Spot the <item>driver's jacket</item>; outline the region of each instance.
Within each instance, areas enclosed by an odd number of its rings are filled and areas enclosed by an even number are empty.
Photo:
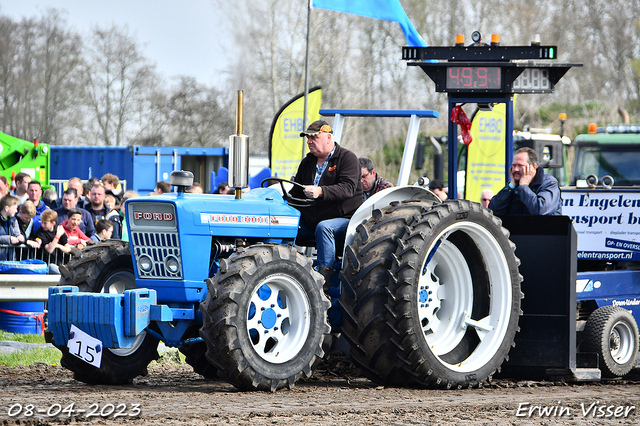
[[[363,201],[363,191],[360,179],[360,168],[357,156],[352,152],[336,144],[335,151],[329,160],[328,164],[319,181],[318,186],[322,187],[323,195],[308,207],[300,208],[302,220],[308,229],[313,230],[320,221],[336,218],[350,218]],[[304,185],[313,185],[316,172],[317,157],[310,153],[301,161],[293,181]],[[291,196],[302,199],[306,198],[301,187],[295,186],[288,192]]]

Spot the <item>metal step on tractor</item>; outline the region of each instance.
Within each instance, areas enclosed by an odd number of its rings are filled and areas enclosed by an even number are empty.
[[[76,380],[98,384],[130,383],[135,377],[146,374],[148,364],[157,357],[158,342],[178,347],[194,370],[208,378],[219,377],[244,390],[277,391],[311,375],[316,362],[323,357],[332,328],[339,330],[349,346],[349,356],[367,378],[384,385],[447,388],[476,386],[490,379],[503,365],[580,379],[598,379],[600,370],[576,356],[575,233],[568,218],[552,218],[530,233],[527,221],[512,220],[509,232],[492,212],[475,202],[456,199],[455,166],[449,166],[449,200],[442,202],[424,187],[407,185],[420,117],[438,116],[434,111],[395,113],[412,117],[398,184],[369,198],[352,217],[347,233],[339,276],[341,295],[332,304],[323,291],[323,277],[313,269],[313,260],[295,245],[301,212],[290,205],[308,200],[294,200],[281,188],[261,187],[242,193],[247,184],[248,137],[242,134],[242,99],[239,95],[236,134],[230,137],[230,183],[236,195],[205,195],[184,193],[193,178],[188,172],[172,172],[171,181],[176,193],[132,199],[125,204],[131,242],[113,241],[90,246],[63,268],[59,286],[49,288],[49,337],[63,353],[61,364],[74,372]],[[403,48],[403,57],[436,79],[436,89],[449,92],[451,106],[461,102],[508,102],[513,90],[535,90],[514,82],[528,59],[545,59],[528,66],[553,70],[551,88],[570,66],[549,65],[549,46],[504,47]],[[456,164],[456,124],[449,125],[449,164]],[[337,110],[323,112],[336,117],[334,128],[339,135],[343,118],[360,112]],[[339,323],[329,325],[327,313],[336,307],[342,315]],[[555,268],[541,267],[548,260]],[[511,159],[510,142],[505,157]],[[554,248],[541,250],[539,243]]]

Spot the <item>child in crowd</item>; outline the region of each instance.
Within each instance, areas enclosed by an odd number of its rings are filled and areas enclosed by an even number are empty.
[[[114,227],[113,223],[109,220],[105,219],[99,219],[95,225],[96,229],[96,234],[92,235],[91,239],[99,242],[107,240],[111,238]]]
[[[63,222],[61,224],[67,237],[68,243],[72,246],[74,246],[79,249],[86,247],[86,242],[92,240],[86,236],[79,227],[79,225],[82,221],[82,217],[81,212],[77,209],[73,208],[68,210],[67,219]]]
[[[104,201],[104,205],[108,206],[107,207],[107,212],[109,212],[113,210],[116,206],[116,200],[114,196],[112,195],[106,195]]]
[[[17,245],[25,242],[25,237],[21,234],[18,223],[15,218],[18,208],[19,199],[17,197],[10,195],[5,195],[0,201],[0,244],[7,245]],[[15,260],[15,253],[12,247],[11,249],[4,247],[0,249],[0,260]]]
[[[54,210],[46,209],[41,216],[41,226],[36,233],[36,237],[40,244],[40,248],[38,258],[50,264],[50,271],[54,273],[59,273],[56,268],[56,264],[61,264],[63,260],[63,253],[68,253],[72,250],[68,243],[66,234],[61,224],[56,227],[56,223],[58,215]]]
[[[36,214],[36,208],[33,202],[27,199],[19,208],[19,210],[16,216],[16,221],[21,233],[25,238],[25,243],[32,248],[40,248],[40,242],[36,238],[36,232],[39,227],[35,223],[34,218]],[[29,257],[29,253],[33,254],[35,252],[31,249],[29,252],[25,251],[19,257],[22,259]]]
[[[46,262],[50,260],[50,255],[57,250],[55,259],[62,259],[60,252],[68,253],[72,250],[67,240],[67,236],[61,224],[56,227],[56,222],[58,219],[58,213],[50,209],[43,211],[40,217],[41,221],[40,228],[36,233],[36,238],[40,241],[41,255],[38,257]],[[49,263],[60,263],[55,261]]]

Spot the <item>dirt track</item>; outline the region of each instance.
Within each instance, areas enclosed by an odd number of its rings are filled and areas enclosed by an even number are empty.
[[[59,366],[36,365],[16,368],[0,367],[0,425],[109,424],[130,422],[133,416],[137,425],[208,425],[213,424],[250,425],[320,425],[347,424],[352,425],[463,424],[478,425],[498,424],[551,425],[598,424],[638,424],[640,420],[640,381],[629,380],[605,383],[570,385],[546,382],[526,382],[498,381],[479,389],[449,390],[424,390],[381,387],[363,378],[339,377],[326,373],[301,382],[292,390],[279,391],[275,393],[241,392],[225,382],[204,380],[186,365],[152,365],[148,376],[136,379],[133,385],[120,387],[87,385],[74,381],[71,373]],[[75,413],[70,417],[62,413],[49,417],[47,411],[53,414],[73,403]],[[582,413],[594,404],[598,407],[603,406],[602,411]],[[550,415],[541,417],[540,408],[550,410]],[[123,416],[114,418],[113,408]],[[607,406],[612,407],[608,418]],[[614,417],[618,407],[619,418]]]

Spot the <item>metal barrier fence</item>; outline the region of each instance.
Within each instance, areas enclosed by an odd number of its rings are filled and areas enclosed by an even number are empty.
[[[56,274],[24,274],[0,273],[0,302],[46,302],[48,299],[48,287],[57,285],[60,279],[60,275]],[[58,248],[52,254],[43,249],[38,249],[24,245],[12,245],[0,244],[0,253],[7,253],[0,260],[16,261],[30,259],[36,259],[44,261],[49,265],[52,264],[61,265],[67,263],[74,254],[61,252]]]
[[[71,253],[65,253],[58,249],[54,250],[53,253],[49,253],[43,248],[35,248],[24,244],[18,245],[14,245],[0,244],[0,261],[19,261],[29,259],[34,259],[41,260],[48,264],[54,264],[59,265],[67,263],[71,259],[72,255]],[[6,255],[2,255],[2,253],[6,253]]]

